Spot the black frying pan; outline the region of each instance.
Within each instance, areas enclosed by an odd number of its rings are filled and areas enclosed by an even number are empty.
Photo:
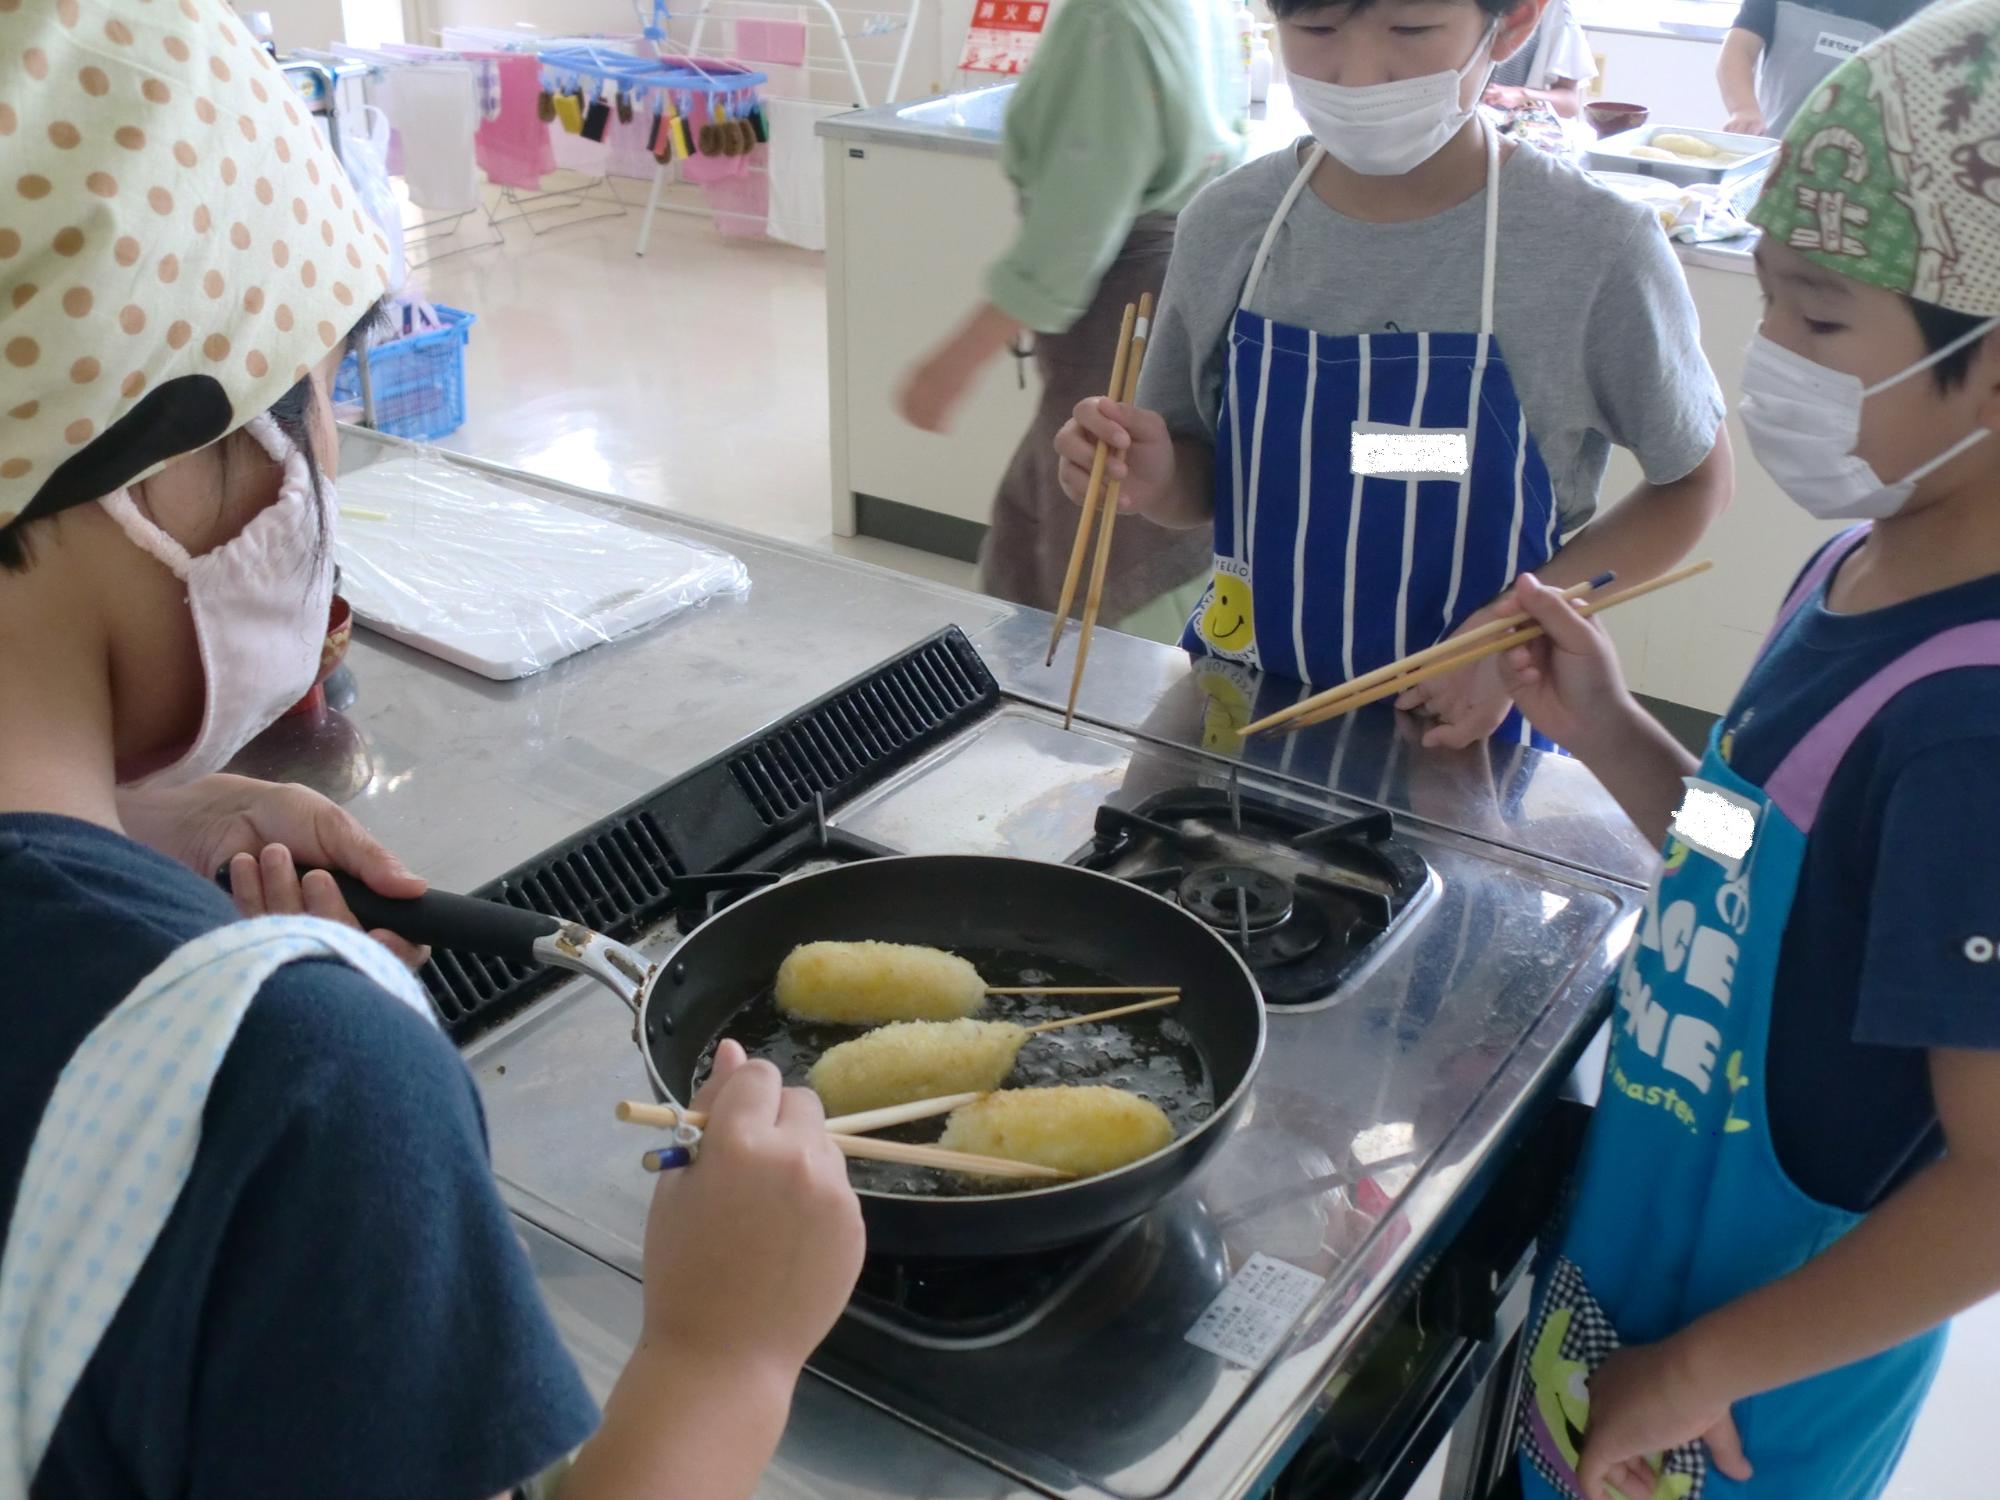
[[[1266,1037],[1263,1005],[1254,979],[1232,946],[1211,928],[1164,898],[1113,877],[1067,865],[981,856],[897,856],[862,861],[790,879],[752,893],[703,923],[623,995],[636,1012],[640,1045],[656,1096],[670,1103],[689,1099],[715,1043],[767,998],[782,958],[807,941],[877,939],[971,952],[998,951],[1039,956],[1053,968],[1081,969],[1115,984],[1179,984],[1182,1001],[1166,1013],[1200,1058],[1211,1099],[1165,1149],[1117,1171],[1076,1182],[955,1197],[860,1188],[871,1250],[905,1257],[967,1257],[1026,1254],[1086,1238],[1140,1215],[1192,1176],[1222,1142],[1248,1094]],[[589,954],[630,968],[634,951],[558,919],[436,891],[412,901],[387,901],[349,881],[342,886],[359,921],[415,941],[529,962],[558,962],[617,984]]]

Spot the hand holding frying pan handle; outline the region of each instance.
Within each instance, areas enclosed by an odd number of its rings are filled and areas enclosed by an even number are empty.
[[[534,949],[537,942],[558,932],[564,924],[560,919],[499,903],[434,889],[412,899],[382,897],[358,878],[342,872],[329,871],[353,915],[364,929],[385,929],[410,942],[482,954],[533,966],[545,961]],[[227,868],[217,875],[217,883],[225,890],[231,889]]]

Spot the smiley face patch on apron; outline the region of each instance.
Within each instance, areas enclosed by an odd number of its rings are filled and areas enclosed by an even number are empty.
[[[1254,661],[1256,644],[1254,603],[1247,565],[1228,559],[1218,559],[1209,592],[1198,617],[1198,630],[1204,644],[1216,655],[1240,661]]]

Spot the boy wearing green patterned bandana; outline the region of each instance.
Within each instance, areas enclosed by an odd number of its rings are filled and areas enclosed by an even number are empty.
[[[1548,634],[1505,660],[1509,690],[1530,720],[1589,764],[1666,854],[1617,987],[1611,1051],[1570,1217],[1541,1276],[1518,1428],[1521,1486],[1532,1499],[1712,1500],[1735,1496],[1862,1500],[1884,1493],[1938,1365],[1948,1318],[2000,1290],[2000,735],[2000,108],[2000,0],[1956,0],[1929,9],[1834,71],[1798,111],[1754,217],[1765,312],[1747,362],[1741,416],[1756,457],[1790,498],[1817,517],[1855,522],[1805,566],[1754,668],[1698,763],[1634,703],[1603,633],[1529,576],[1513,598]]]

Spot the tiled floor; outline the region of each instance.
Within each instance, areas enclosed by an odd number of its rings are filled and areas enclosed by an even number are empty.
[[[538,237],[512,224],[502,245],[437,259],[421,274],[433,298],[478,313],[468,364],[470,419],[450,443],[495,461],[948,581],[970,584],[970,567],[889,544],[832,537],[829,526],[824,286],[820,257],[792,249],[720,238],[698,219],[661,215],[647,259],[634,257],[635,216],[553,228]],[[1942,1374],[1890,1500],[1982,1500],[1995,1493],[1992,1464],[1980,1447],[2000,1393],[2000,1300],[1962,1317]],[[1436,1465],[1413,1493],[1425,1500],[1436,1493]],[[491,238],[482,228],[436,247]]]
[[[646,259],[633,255],[637,214],[562,227],[573,213],[542,220],[554,226],[538,237],[518,222],[507,224],[504,245],[440,256],[418,273],[433,299],[478,313],[468,355],[468,421],[449,443],[483,457],[787,540],[821,546],[941,580],[970,585],[973,570],[963,563],[864,538],[835,538],[830,529],[824,278],[821,256],[772,243],[721,238],[702,219],[660,213]],[[481,222],[432,243],[439,252],[492,239]],[[622,182],[619,191],[640,199],[638,187]]]

